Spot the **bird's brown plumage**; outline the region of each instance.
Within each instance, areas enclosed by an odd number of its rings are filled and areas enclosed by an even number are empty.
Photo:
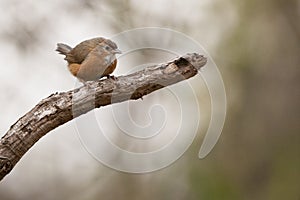
[[[107,76],[112,73],[115,69],[117,64],[117,60],[114,54],[121,53],[118,49],[116,44],[110,40],[100,37],[95,38],[81,42],[73,48],[72,48],[67,45],[61,43],[57,44],[57,51],[61,54],[66,55],[65,59],[68,63],[69,71],[81,81],[86,81],[95,80],[99,79],[104,76]]]

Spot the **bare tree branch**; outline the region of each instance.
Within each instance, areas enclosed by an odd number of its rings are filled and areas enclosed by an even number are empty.
[[[37,104],[34,108],[23,116],[14,124],[10,128],[0,141],[0,181],[7,175],[26,152],[43,136],[52,130],[76,117],[86,113],[96,108],[103,106],[125,101],[132,99],[138,99],[154,91],[167,86],[184,80],[194,76],[198,73],[198,70],[206,64],[207,60],[204,56],[193,53],[175,59],[166,63],[150,66],[140,71],[124,76],[120,76],[115,79],[106,79],[97,81],[89,82],[85,85],[79,88],[67,92],[57,93],[51,95]]]

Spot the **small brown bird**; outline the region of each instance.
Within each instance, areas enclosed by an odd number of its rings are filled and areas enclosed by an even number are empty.
[[[57,51],[61,54],[66,56],[65,59],[68,63],[68,67],[70,72],[82,82],[90,81],[99,79],[105,76],[109,77],[109,76],[115,69],[117,64],[117,60],[115,55],[121,53],[116,44],[111,40],[100,37],[91,39],[82,42],[73,48],[65,44],[59,43],[58,42],[56,51]]]

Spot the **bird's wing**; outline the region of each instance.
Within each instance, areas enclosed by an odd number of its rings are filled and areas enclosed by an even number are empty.
[[[106,61],[106,57],[108,56],[109,52],[108,52],[100,46],[98,46],[91,50],[82,63],[81,62],[79,73],[78,71],[77,77],[78,77],[84,80],[94,80],[98,79],[102,77],[108,65]]]
[[[83,62],[92,50],[98,45],[105,40],[105,38],[99,37],[97,38],[95,38],[87,40],[84,41],[79,44],[72,49],[69,54],[72,55],[72,61],[75,63],[79,63],[79,64]]]

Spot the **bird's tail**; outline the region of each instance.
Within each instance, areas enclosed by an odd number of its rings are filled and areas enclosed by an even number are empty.
[[[62,43],[58,43],[57,46],[56,52],[57,50],[59,53],[63,55],[67,55],[72,49],[71,47],[67,45]]]

